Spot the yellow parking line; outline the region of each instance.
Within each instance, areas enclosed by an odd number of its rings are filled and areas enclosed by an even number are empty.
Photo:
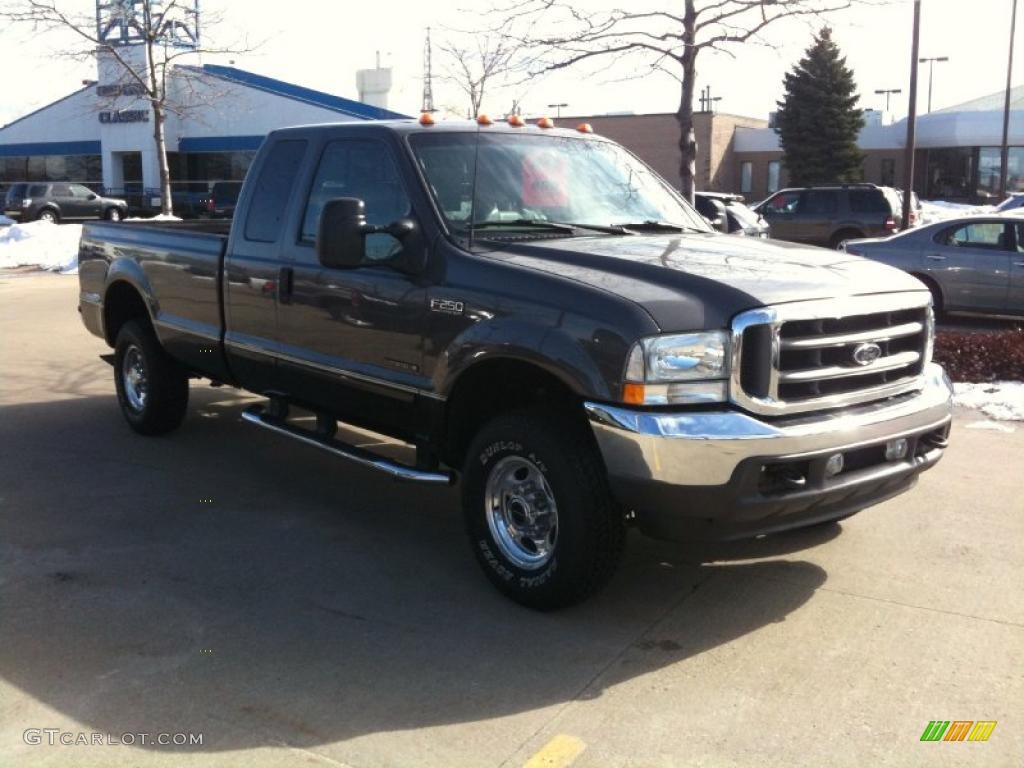
[[[524,768],[568,768],[586,748],[583,741],[571,735],[559,734],[550,740],[544,747],[531,757],[524,766]]]

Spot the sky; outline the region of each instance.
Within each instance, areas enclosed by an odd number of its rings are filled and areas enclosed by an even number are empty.
[[[436,43],[461,37],[451,29],[478,28],[475,14],[465,9],[473,0],[375,0],[371,3],[330,0],[202,0],[207,24],[206,40],[232,44],[246,39],[256,50],[232,56],[203,56],[204,63],[234,63],[236,67],[355,99],[355,70],[374,66],[378,51],[383,65],[392,67],[394,85],[387,106],[408,115],[418,114],[421,102],[424,34],[429,25]],[[948,56],[951,61],[934,65],[933,105],[936,110],[1005,88],[1011,0],[922,0],[921,56]],[[679,102],[679,83],[670,76],[627,62],[616,66],[568,70],[511,87],[493,86],[485,96],[483,110],[497,116],[507,113],[514,99],[519,99],[525,115],[554,113],[547,105],[565,102],[564,115],[585,115],[615,112],[675,112]],[[885,97],[873,94],[877,88],[902,88],[903,94],[894,97],[891,110],[897,120],[907,112],[912,11],[911,0],[895,0],[836,13],[828,19],[860,89],[862,107],[883,108]],[[731,53],[703,52],[698,60],[698,90],[709,84],[722,112],[766,118],[781,96],[783,77],[809,45],[812,31],[804,22],[790,21],[768,28],[764,44],[733,47]],[[0,126],[64,96],[96,76],[93,62],[68,60],[55,54],[69,46],[64,34],[7,25],[0,27],[0,71],[8,74],[0,88]],[[468,102],[453,83],[444,80],[445,56],[434,45],[435,102],[464,114]],[[60,6],[92,13],[95,5],[92,0],[56,0]],[[664,0],[619,0],[625,7],[681,6]],[[921,70],[919,112],[927,109],[928,68]],[[1013,78],[1014,85],[1024,83],[1024,52],[1018,51]],[[605,8],[611,0],[576,0],[575,7],[584,10]],[[19,0],[0,0],[15,6]]]

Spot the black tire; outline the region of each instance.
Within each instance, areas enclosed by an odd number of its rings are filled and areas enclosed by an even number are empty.
[[[625,543],[625,526],[623,512],[613,500],[596,443],[583,424],[574,423],[563,416],[537,409],[516,411],[496,417],[479,431],[469,449],[462,479],[463,514],[472,549],[487,577],[502,593],[524,606],[540,610],[561,608],[581,601],[596,592],[613,576]],[[524,568],[507,554],[509,545],[497,539],[489,521],[488,482],[506,476],[516,479],[518,472],[507,475],[507,468],[523,465],[524,461],[531,466],[529,478],[539,473],[544,482],[528,486],[536,489],[540,484],[553,497],[555,508],[555,534],[545,561]],[[511,501],[497,506],[503,509],[512,507],[521,496],[500,494]],[[544,509],[544,501],[526,506],[534,512]]]
[[[60,224],[60,215],[55,209],[49,208],[44,208],[37,216],[37,221],[44,221],[42,220],[50,221],[55,224]]]
[[[116,207],[112,207],[105,210],[104,217],[107,221],[118,222],[124,218],[122,211]]]
[[[944,299],[941,290],[935,281],[925,275],[917,274],[912,275],[927,286],[932,296],[932,304],[935,317],[939,318],[943,316]]]
[[[860,238],[864,237],[863,233],[855,230],[846,229],[835,233],[830,240],[830,247],[834,250],[838,250],[840,245],[847,240]]]
[[[187,371],[165,353],[150,326],[136,320],[125,323],[116,338],[114,374],[118,400],[123,414],[133,430],[144,435],[159,435],[172,431],[182,423],[186,412],[189,392]],[[142,381],[132,382],[124,361],[131,355],[131,360],[127,367],[142,375]]]

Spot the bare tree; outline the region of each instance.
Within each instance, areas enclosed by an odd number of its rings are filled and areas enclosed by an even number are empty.
[[[513,57],[516,49],[510,36],[503,29],[472,35],[473,41],[467,44],[463,42],[469,35],[462,33],[451,33],[457,36],[450,38],[438,46],[444,57],[445,79],[455,83],[469,100],[469,118],[479,115],[488,84],[511,71],[514,66]]]
[[[606,11],[585,11],[573,0],[525,0],[514,6],[498,7],[492,10],[504,29],[514,23],[529,32],[511,39],[512,43],[533,52],[528,68],[530,75],[540,75],[598,59],[616,62],[632,57],[640,58],[651,71],[663,71],[673,76],[680,84],[680,103],[676,114],[679,130],[681,191],[689,200],[693,200],[697,145],[693,122],[693,107],[698,55],[704,50],[729,52],[730,48],[744,43],[764,41],[758,36],[769,26],[785,18],[814,17],[844,9],[864,0],[680,0],[681,12],[667,12],[666,4],[652,0],[629,0],[626,6]]]
[[[199,49],[199,39],[191,39],[182,19],[196,13],[196,6],[182,0],[122,0],[116,4],[119,14],[116,22],[120,27],[120,38],[115,42],[105,32],[96,16],[69,9],[70,3],[53,0],[13,0],[0,8],[0,17],[14,23],[26,24],[44,32],[65,32],[78,42],[58,54],[72,58],[109,56],[116,64],[122,78],[111,90],[110,98],[114,103],[122,95],[147,101],[153,113],[153,137],[159,165],[162,214],[173,213],[170,175],[165,134],[166,120],[169,113],[181,115],[198,106],[189,100],[196,92],[190,87],[179,89],[184,97],[176,100],[169,86],[171,78],[195,80],[196,74],[175,69],[181,59],[201,53],[226,54],[251,52],[251,47],[239,46]],[[145,56],[142,62],[127,54],[130,46],[123,45],[124,40],[143,48]],[[193,27],[198,32],[198,19]]]

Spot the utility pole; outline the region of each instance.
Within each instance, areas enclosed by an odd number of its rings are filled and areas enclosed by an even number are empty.
[[[932,93],[933,71],[934,62],[948,62],[949,58],[946,56],[941,56],[939,57],[927,57],[918,59],[920,63],[929,63],[929,69],[928,102],[928,112],[932,112]]]
[[[427,26],[424,51],[423,78],[423,90],[421,111],[425,113],[432,113],[436,111],[432,92],[432,56],[430,34],[430,28]]]
[[[909,105],[907,123],[907,132],[904,165],[904,187],[901,228],[905,230],[910,227],[910,217],[914,180],[914,167],[916,147],[916,132],[917,96],[920,30],[921,0],[914,0],[910,82],[909,91]]]
[[[1015,28],[1017,5],[1017,0],[1011,0],[1012,6],[1007,73],[1003,119],[1001,153],[1001,161],[999,191],[999,199],[1005,198],[1007,191],[1008,167],[1008,147],[1009,122],[1011,99],[1011,83],[1015,35]]]
[[[891,95],[898,94],[902,94],[902,89],[897,88],[895,89],[877,89],[873,92],[877,95],[880,95],[884,94],[886,98],[886,112],[888,113],[890,109],[890,99]]]

